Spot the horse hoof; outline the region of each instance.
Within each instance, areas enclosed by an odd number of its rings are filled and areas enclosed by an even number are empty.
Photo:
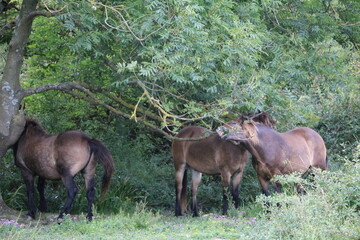
[[[62,223],[62,218],[57,218],[57,222],[60,226]]]

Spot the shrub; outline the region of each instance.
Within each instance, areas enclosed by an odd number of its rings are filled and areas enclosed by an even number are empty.
[[[360,173],[360,161],[347,162],[342,169],[334,172],[325,171],[316,173],[313,180],[303,180],[293,175],[277,178],[280,182],[288,186],[287,191],[281,194],[276,194],[270,197],[266,198],[262,196],[258,197],[257,202],[264,204],[266,202],[270,204],[269,208],[265,207],[259,225],[266,224],[266,234],[257,237],[264,239],[273,239],[274,237],[282,239],[358,239],[360,235],[359,227],[360,223],[359,211],[360,185],[359,177]],[[305,188],[307,193],[306,195],[297,195],[293,189],[288,183],[299,180]],[[279,203],[282,207],[276,207]]]

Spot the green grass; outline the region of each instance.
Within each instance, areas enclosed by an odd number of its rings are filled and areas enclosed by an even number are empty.
[[[270,198],[270,202],[277,201],[281,198],[282,203],[288,202],[282,208],[270,207],[270,213],[261,208],[262,197],[252,205],[238,210],[230,209],[231,216],[223,216],[212,213],[204,214],[197,219],[190,216],[179,217],[167,216],[147,210],[144,204],[138,204],[135,213],[129,214],[122,211],[114,215],[98,216],[90,223],[86,221],[84,215],[76,216],[67,216],[64,220],[62,225],[58,225],[55,220],[45,225],[35,222],[30,226],[26,225],[19,226],[3,224],[0,228],[0,239],[118,239],[172,239],[176,240],[185,239],[313,239],[360,239],[360,222],[359,213],[351,208],[346,209],[338,208],[327,200],[326,195],[319,195],[319,190],[302,197],[281,195]]]
[[[73,220],[70,218],[65,219],[62,225],[57,225],[55,222],[44,226],[8,228],[8,229],[0,228],[0,237],[4,239],[175,239],[238,239],[247,235],[243,231],[244,228],[251,229],[257,220],[239,217],[241,218],[220,216],[215,214],[206,214],[199,218],[185,217],[178,218],[165,216],[148,212],[141,212],[133,215],[129,215],[121,213],[111,216],[96,218],[90,223],[86,222],[83,216],[81,220]]]

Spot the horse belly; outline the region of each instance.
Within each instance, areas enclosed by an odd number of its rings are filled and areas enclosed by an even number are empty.
[[[187,162],[189,166],[197,171],[202,173],[212,175],[221,173],[219,171],[219,170],[218,166],[216,166],[214,161],[211,161],[211,159],[202,158],[200,157],[192,158],[190,157],[187,161]]]
[[[192,151],[192,149],[190,148],[187,155],[186,156],[186,161],[189,166],[197,171],[205,174],[209,174],[211,175],[220,173],[219,168],[214,158],[214,154],[212,150],[210,149],[205,149],[205,151],[198,151],[198,148],[196,151]]]
[[[231,175],[235,172],[241,167],[243,163],[239,157],[235,158],[231,154],[227,154],[221,151],[217,151],[212,148],[206,148],[202,151],[197,151],[192,153],[191,151],[188,152],[186,161],[189,166],[199,172],[210,175],[214,175],[219,174],[226,169],[226,171],[230,171]],[[233,160],[236,159],[236,161]]]
[[[284,160],[283,165],[282,174],[289,174],[293,172],[303,172],[307,170],[310,167],[311,163],[311,156],[308,154],[299,154],[294,156],[292,156],[287,159]]]
[[[56,169],[55,167],[45,163],[46,164],[42,163],[43,164],[30,164],[26,164],[27,168],[33,172],[34,174],[46,179],[53,180],[59,180],[61,177],[59,173]]]
[[[43,167],[43,169],[40,174],[37,174],[43,178],[51,180],[60,180],[61,178],[61,176],[58,171],[52,168],[49,168]]]
[[[61,176],[56,167],[56,163],[54,158],[49,158],[45,161],[39,162],[35,167],[34,172],[38,173],[36,174],[46,179],[53,180],[57,180],[61,179]]]
[[[27,168],[33,172],[34,174],[50,180],[57,180],[61,178],[61,177],[56,167],[56,162],[54,156],[49,152],[51,151],[38,151],[35,147],[33,154],[30,156],[25,156],[23,161]]]

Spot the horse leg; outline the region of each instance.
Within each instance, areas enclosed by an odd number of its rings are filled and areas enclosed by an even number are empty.
[[[270,181],[264,178],[259,176],[258,179],[262,189],[262,191],[265,196],[269,196],[270,194],[269,189],[269,185]]]
[[[75,183],[73,176],[69,175],[67,175],[63,177],[62,180],[67,190],[67,199],[65,205],[61,208],[60,213],[58,217],[58,223],[60,224],[63,217],[63,213],[68,214],[70,213],[71,206],[76,195],[78,191],[78,189]]]
[[[197,198],[196,199],[198,187],[201,181],[202,173],[199,172],[193,169],[192,170],[192,205],[193,217],[198,217],[199,215],[198,211]]]
[[[95,173],[95,165],[93,168],[87,169],[84,172],[83,176],[85,180],[85,182],[87,193],[86,197],[87,199],[87,219],[90,221],[92,221],[93,214],[92,211],[92,206],[94,201],[95,195],[95,181],[93,177]]]
[[[223,188],[223,214],[226,215],[229,206],[228,201],[229,188],[231,177],[231,175],[229,171],[223,171],[222,173],[221,171],[221,176]]]
[[[267,197],[270,196],[269,187],[270,180],[264,178],[260,176],[258,176],[258,179],[262,189],[263,194]],[[265,201],[265,205],[267,208],[271,206],[270,205],[268,201]],[[270,213],[270,211],[268,210],[265,212]]]
[[[187,210],[187,169],[185,169],[182,183],[181,198],[181,209],[182,207],[183,211],[186,211]]]
[[[241,169],[232,176],[231,186],[232,184],[231,192],[235,208],[238,208],[239,206],[240,201],[239,196],[239,188],[240,182],[243,176],[243,170]]]
[[[279,194],[282,193],[282,185],[277,181],[274,182],[275,186],[275,192]],[[281,207],[281,203],[277,202],[279,203],[276,203],[277,207]]]
[[[276,193],[280,193],[278,194],[282,193],[282,186],[277,180],[275,183],[275,189]]]
[[[30,172],[26,170],[21,170],[22,176],[24,180],[26,186],[27,192],[27,196],[28,202],[27,207],[28,205],[28,215],[33,219],[35,219],[36,210],[36,206],[34,200],[34,175]]]
[[[183,210],[186,210],[187,201],[186,199],[187,181],[187,177],[186,164],[180,164],[182,165],[176,167],[176,187],[175,185],[176,193],[175,213],[175,216],[182,216],[183,212]]]
[[[38,180],[37,188],[39,193],[40,200],[39,209],[42,212],[46,212],[47,210],[47,203],[46,201],[44,192],[45,188],[45,179],[41,177],[39,177]]]
[[[92,207],[94,200],[95,194],[94,181],[95,183],[94,179],[92,179],[86,184],[87,192],[87,203],[88,201],[87,210],[87,219],[90,221],[92,221],[93,214],[92,211]]]

